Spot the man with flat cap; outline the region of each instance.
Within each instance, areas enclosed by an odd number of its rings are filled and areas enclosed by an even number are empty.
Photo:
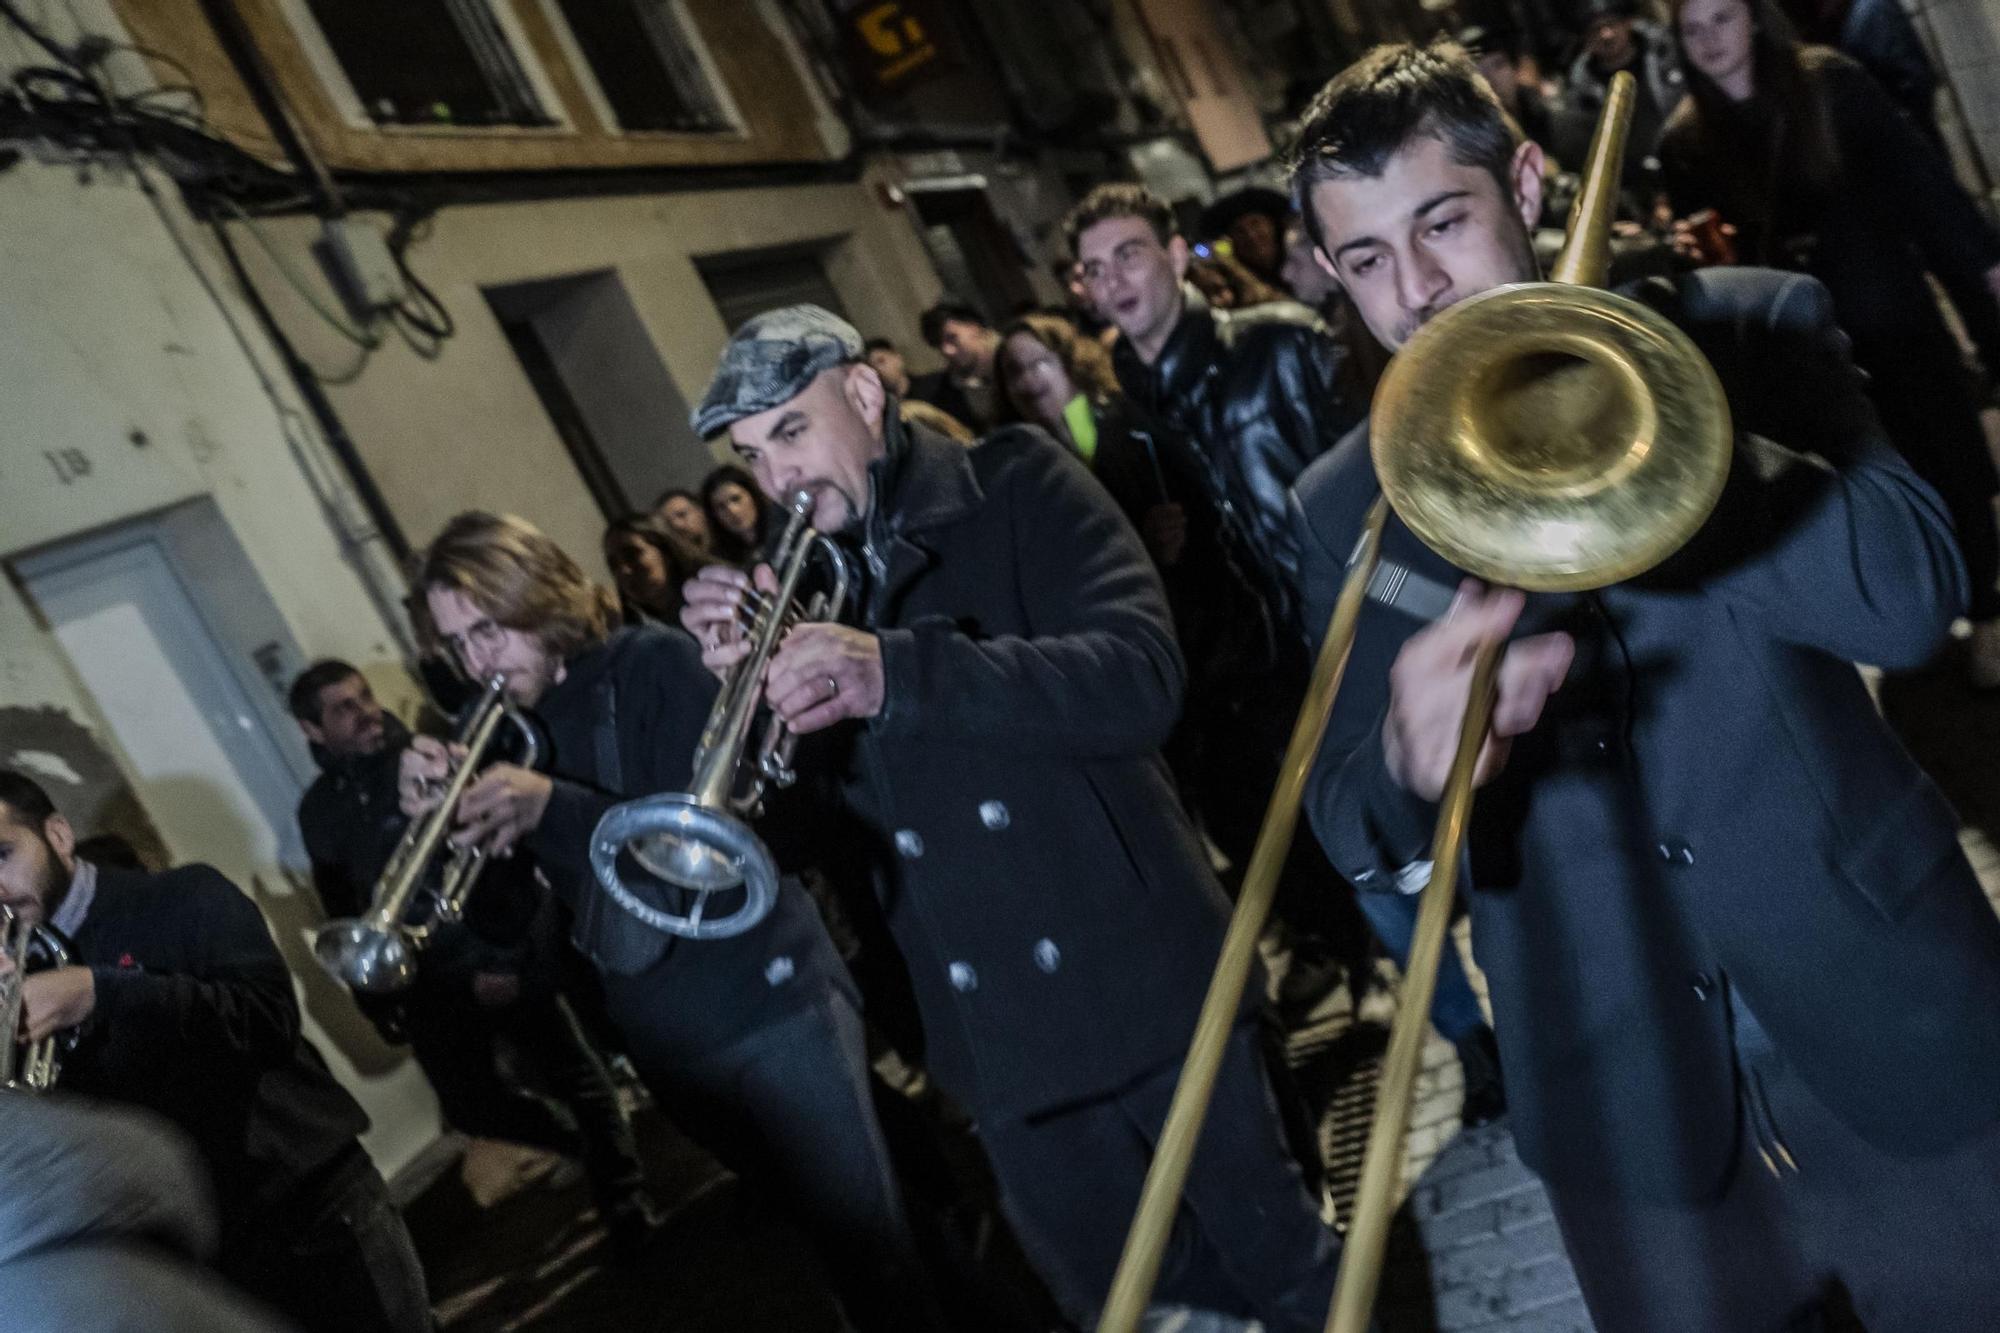
[[[973,450],[901,421],[854,328],[807,305],[759,315],[735,334],[693,422],[704,438],[723,432],[770,497],[813,494],[812,523],[850,549],[861,587],[849,622],[795,626],[769,665],[764,698],[799,733],[816,733],[833,843],[858,852],[910,974],[924,1028],[925,1061],[938,1083],[973,1115],[1022,1245],[1072,1320],[1090,1325],[1109,1285],[1223,935],[1223,899],[1158,754],[1179,712],[1184,670],[1161,586],[1137,534],[1079,460],[1036,427],[1002,427]],[[1160,1288],[1163,1297],[1264,1321],[1271,1330],[1319,1329],[1330,1294],[1337,1246],[1288,1153],[1246,1016],[1233,1034]],[[718,673],[743,656],[734,608],[754,576],[713,568],[688,583],[683,620]]]

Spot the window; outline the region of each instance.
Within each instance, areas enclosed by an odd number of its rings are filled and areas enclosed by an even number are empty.
[[[619,128],[626,131],[731,132],[738,125],[680,0],[553,0],[553,5],[573,39],[576,53],[594,78],[605,106]]]
[[[726,326],[732,333],[752,317],[768,310],[799,304],[815,304],[847,319],[846,309],[823,266],[825,243],[806,244],[729,253],[696,259],[696,268]]]
[[[377,125],[418,126],[450,125],[543,127],[554,124],[490,0],[302,0],[315,28],[367,119]]]

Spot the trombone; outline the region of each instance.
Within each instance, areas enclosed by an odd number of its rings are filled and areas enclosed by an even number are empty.
[[[1236,1009],[1246,984],[1309,773],[1324,738],[1390,510],[1426,545],[1478,578],[1531,591],[1581,591],[1641,575],[1681,547],[1707,519],[1726,480],[1733,437],[1728,405],[1714,371],[1685,334],[1651,307],[1600,289],[1609,272],[1609,231],[1635,94],[1632,77],[1619,73],[1596,130],[1563,250],[1546,282],[1511,284],[1466,299],[1432,318],[1391,360],[1371,407],[1371,457],[1384,495],[1371,507],[1321,648],[1104,1310],[1097,1333],[1134,1333],[1150,1299]],[[1474,767],[1489,724],[1502,643],[1482,647],[1430,851],[1431,865],[1379,1084],[1378,1098],[1327,1328],[1330,1333],[1364,1333],[1369,1324],[1387,1243],[1405,1132],[1470,816]]]
[[[791,764],[797,738],[774,713],[770,718],[753,759],[745,756],[767,666],[785,632],[795,624],[836,618],[847,603],[852,579],[846,557],[832,540],[809,526],[813,494],[802,489],[790,498],[787,522],[770,563],[778,578],[778,590],[768,598],[751,589],[745,629],[751,650],[731,671],[714,702],[694,758],[694,775],[690,791],[646,796],[614,806],[603,815],[591,838],[591,866],[607,895],[623,909],[655,930],[693,939],[720,939],[740,934],[759,924],[776,903],[779,874],[775,859],[748,821],[760,811],[767,786],[788,787],[797,779]],[[627,851],[646,872],[695,897],[685,913],[655,905],[621,875],[619,859]],[[816,555],[829,565],[829,587],[802,604],[797,598],[807,568]],[[741,888],[745,901],[720,916],[707,915],[711,898]]]
[[[412,908],[447,842],[462,793],[481,769],[503,721],[512,722],[521,739],[523,766],[537,767],[542,746],[533,725],[504,697],[505,678],[497,674],[491,678],[454,738],[466,751],[446,779],[440,804],[409,826],[376,885],[369,910],[363,917],[329,922],[314,935],[314,955],[329,973],[355,991],[383,995],[406,989],[416,977],[418,951],[428,943],[439,926],[459,921],[487,859],[485,849],[470,845],[450,847],[429,898],[433,909],[423,921],[415,920]]]
[[[73,1034],[57,1033],[30,1044],[19,1040],[23,1009],[23,989],[31,959],[39,959],[40,969],[65,967],[71,964],[69,941],[51,925],[33,925],[6,906],[0,906],[0,960],[9,965],[0,979],[0,1060],[0,1090],[45,1091],[55,1085],[59,1072],[59,1043]]]

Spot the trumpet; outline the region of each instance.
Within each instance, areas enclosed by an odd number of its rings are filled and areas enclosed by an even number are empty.
[[[329,922],[314,935],[314,955],[328,972],[355,991],[380,995],[406,989],[416,977],[417,955],[439,927],[460,920],[488,856],[483,848],[471,845],[450,847],[429,898],[433,910],[419,922],[411,911],[448,839],[459,800],[482,766],[504,720],[513,724],[521,739],[523,765],[537,767],[542,747],[533,726],[504,696],[505,677],[492,676],[454,739],[466,752],[444,782],[444,795],[437,806],[410,825],[378,881],[366,916]]]
[[[755,927],[776,903],[778,872],[774,857],[747,821],[761,810],[767,786],[788,787],[797,779],[791,762],[797,738],[774,713],[752,759],[745,758],[766,667],[785,631],[795,624],[836,618],[847,603],[852,576],[845,556],[833,541],[809,526],[814,497],[803,489],[790,498],[787,523],[771,561],[780,586],[770,598],[750,590],[744,628],[752,650],[729,673],[712,707],[695,755],[691,791],[645,796],[610,808],[596,826],[589,849],[593,870],[609,898],[653,929],[692,939],[728,938]],[[650,903],[620,875],[619,860],[627,851],[646,872],[695,897],[684,913]],[[827,562],[829,586],[802,604],[797,600],[806,569],[816,555]],[[740,888],[746,893],[741,905],[719,916],[707,915],[712,897]]]
[[[0,906],[0,959],[10,965],[0,977],[0,1026],[4,1026],[5,1040],[0,1040],[0,1090],[44,1091],[55,1085],[59,1072],[59,1045],[65,1034],[56,1034],[30,1044],[18,1040],[23,1010],[23,984],[29,972],[29,962],[39,960],[39,969],[70,966],[71,956],[68,939],[50,925],[33,925],[5,906]]]

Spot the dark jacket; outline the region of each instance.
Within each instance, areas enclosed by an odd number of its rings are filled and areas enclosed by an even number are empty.
[[[1183,1056],[1222,935],[1223,901],[1157,752],[1178,716],[1184,672],[1160,584],[1133,529],[1076,458],[1036,427],[1005,427],[969,451],[927,430],[895,427],[876,475],[863,559],[870,580],[862,619],[880,638],[886,699],[878,717],[836,733],[853,747],[842,765],[843,841],[866,859],[889,926],[906,960],[925,1029],[927,1064],[942,1086],[980,1117],[1026,1114],[1104,1093]]]
[[[322,1187],[368,1165],[356,1138],[369,1125],[364,1111],[336,1081],[303,1034],[292,978],[255,904],[218,872],[205,865],[190,865],[153,876],[99,865],[97,894],[73,942],[73,958],[93,971],[97,1001],[61,1071],[61,1088],[147,1108],[175,1123],[193,1139],[214,1174],[224,1230],[285,1217],[300,1223]]]
[[[1846,355],[1825,290],[1809,279],[1749,268],[1698,272],[1662,301],[1710,359],[1728,393],[1738,440],[1721,507],[1689,546],[1651,575],[1592,594],[1530,596],[1520,633],[1562,627],[1577,637],[1577,661],[1541,719],[1477,799],[1469,841],[1473,946],[1488,978],[1521,1157],[1558,1183],[1633,1199],[1693,1200],[1713,1195],[1736,1160],[1738,1125],[1728,994],[1745,1004],[1816,1096],[1858,1135],[1894,1155],[1935,1152],[2000,1120],[2000,926],[1958,847],[1954,813],[1875,711],[1852,661],[1906,670],[1931,656],[1968,593],[1942,502],[1888,446]],[[1394,784],[1384,768],[1381,735],[1390,663],[1424,620],[1371,600],[1307,799],[1313,824],[1337,867],[1366,889],[1425,854],[1435,810]],[[1307,599],[1318,614],[1330,607],[1375,482],[1362,432],[1302,479],[1295,498],[1307,553]],[[1447,599],[1460,575],[1391,519],[1384,556]]]
[[[1114,347],[1114,364],[1122,388],[1146,414],[1186,437],[1205,461],[1211,494],[1239,565],[1255,578],[1277,624],[1291,625],[1296,607],[1297,544],[1286,515],[1286,493],[1306,465],[1332,447],[1361,418],[1365,404],[1343,376],[1344,352],[1318,317],[1302,305],[1286,301],[1219,313],[1191,295],[1183,316],[1153,365],[1146,366],[1126,338]]]
[[[1806,41],[1834,47],[1860,64],[1884,89],[1940,151],[1945,145],[1936,120],[1934,98],[1938,75],[1909,16],[1897,0],[1851,0],[1835,7],[1794,2],[1784,6],[1798,23],[1800,35]]]
[[[1135,529],[1143,534],[1149,512],[1160,505],[1179,505],[1186,518],[1186,542],[1178,560],[1169,566],[1154,561],[1163,583],[1189,673],[1190,695],[1212,687],[1233,688],[1246,676],[1268,671],[1274,659],[1273,628],[1251,581],[1245,576],[1223,534],[1220,515],[1210,495],[1202,461],[1182,434],[1153,424],[1122,394],[1092,406],[1098,439],[1089,470],[1110,493]]]
[[[1661,148],[1672,203],[1678,215],[1711,206],[1740,227],[1739,250],[1746,262],[1798,269],[1820,279],[1831,293],[1840,327],[1853,338],[1854,360],[1871,375],[1871,391],[1894,443],[1946,495],[1992,496],[2000,485],[1968,391],[1957,343],[1945,325],[1924,272],[1962,279],[1985,300],[1983,274],[2000,262],[2000,234],[1979,213],[1938,152],[1924,140],[1862,68],[1835,51],[1806,48],[1807,87],[1825,99],[1840,165],[1836,183],[1813,189],[1791,161],[1797,149],[1748,127],[1739,141],[1728,126],[1714,126],[1714,139],[1701,132],[1691,100],[1671,122]]]
[[[983,434],[993,424],[988,415],[978,411],[969,395],[952,377],[947,369],[912,378],[908,397],[934,406],[967,427],[976,435]]]
[[[707,1055],[815,1001],[828,986],[851,986],[812,902],[791,878],[783,879],[777,905],[761,925],[732,938],[694,941],[654,931],[626,913],[599,890],[589,862],[589,839],[606,809],[628,797],[688,789],[693,757],[717,685],[692,639],[679,629],[644,626],[620,628],[605,642],[569,659],[564,679],[545,694],[534,711],[547,733],[555,787],[540,825],[526,842],[576,917],[575,941],[602,969],[611,1010],[622,1031],[656,1060],[681,1050]]]
[[[389,729],[383,748],[374,755],[335,757],[314,746],[322,770],[301,799],[297,818],[311,867],[313,884],[329,919],[363,916],[372,904],[375,888],[410,823],[400,808],[398,780],[401,757],[412,737],[395,718],[386,718]],[[468,993],[474,973],[524,974],[548,962],[549,941],[541,894],[526,857],[488,861],[468,902],[464,922],[440,927],[421,952],[418,987],[425,992]],[[374,1021],[394,1027],[397,1002],[393,997],[359,996],[357,1000]]]
[[[1637,194],[1646,188],[1645,159],[1653,155],[1664,123],[1686,93],[1685,78],[1679,64],[1677,46],[1667,29],[1643,18],[1632,23],[1636,57],[1624,68],[1633,74],[1636,84],[1633,116],[1626,144],[1621,180],[1624,191]],[[1564,92],[1562,125],[1552,131],[1555,141],[1553,149],[1563,166],[1581,171],[1587,157],[1591,134],[1601,115],[1615,71],[1600,71],[1587,49],[1572,62]]]
[[[2000,233],[1982,216],[1935,147],[1925,141],[1865,70],[1838,52],[1810,47],[1801,52],[1808,94],[1824,98],[1838,164],[1836,180],[1815,188],[1795,166],[1796,144],[1767,132],[1769,110],[1756,103],[1703,132],[1700,113],[1692,100],[1671,120],[1659,148],[1671,201],[1678,216],[1711,206],[1739,227],[1738,250],[1746,262],[1798,269],[1819,278],[1832,292],[1841,326],[1857,340],[1857,354],[1865,368],[1870,343],[1931,337],[1941,321],[1923,276],[1925,270],[1977,281],[2000,260]]]

